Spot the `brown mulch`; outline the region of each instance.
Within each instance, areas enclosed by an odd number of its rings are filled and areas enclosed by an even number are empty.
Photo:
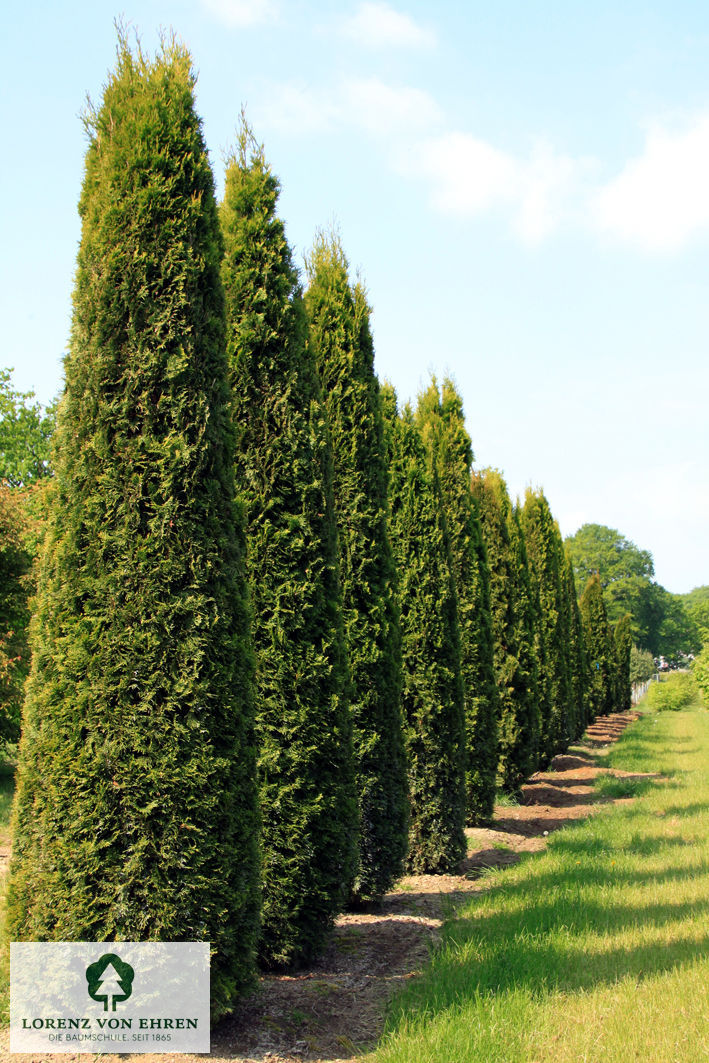
[[[593,780],[602,773],[635,778],[633,774],[602,767],[602,751],[641,715],[635,711],[599,719],[572,752],[555,758],[548,771],[535,774],[524,787],[520,804],[496,806],[492,827],[468,829],[469,851],[457,875],[405,876],[379,905],[338,917],[328,949],[316,965],[297,973],[263,976],[255,994],[240,1004],[235,1013],[212,1030],[210,1057],[172,1053],[100,1057],[107,1062],[160,1060],[164,1063],[194,1063],[207,1057],[218,1063],[318,1063],[344,1063],[375,1044],[382,1030],[386,1004],[398,988],[422,970],[440,936],[440,928],[455,906],[475,892],[488,888],[485,871],[517,864],[523,854],[543,850],[548,834],[575,820],[586,818],[606,803],[626,803],[633,798],[613,799],[594,794]],[[8,1031],[0,1033],[0,1058],[23,1063],[37,1063],[49,1057],[29,1054],[8,1054]],[[85,1055],[62,1055],[65,1062],[85,1060]]]

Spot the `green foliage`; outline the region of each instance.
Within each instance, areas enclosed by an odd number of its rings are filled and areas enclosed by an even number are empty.
[[[28,533],[28,517],[25,503],[25,492],[14,490],[5,485],[0,485],[0,749],[4,744],[17,742],[20,734],[20,722],[24,684],[29,668],[29,651],[27,633],[30,617],[29,598],[32,588],[32,555],[27,545]]]
[[[632,645],[631,620],[630,613],[618,620],[613,629],[613,638],[616,661],[616,686],[615,701],[617,711],[628,711],[631,707],[630,656]]]
[[[595,524],[584,524],[574,535],[567,538],[566,542],[569,548],[574,568],[574,574],[578,585],[584,588],[591,576],[598,573],[603,590],[613,583],[633,577],[652,579],[654,571],[652,555],[647,551],[641,550],[632,542],[624,537],[616,530],[606,526]]]
[[[453,871],[466,851],[464,830],[465,814],[465,772],[466,766],[464,698],[460,667],[460,639],[450,546],[438,478],[408,406],[399,418],[393,388],[382,389],[387,447],[390,458],[391,535],[399,576],[404,685],[403,700],[411,807],[410,846],[407,866],[414,874]]]
[[[193,99],[194,78],[187,52],[170,40],[154,60],[132,53],[121,35],[116,70],[108,80],[101,107],[90,114],[71,340],[57,425],[56,468],[31,635],[32,659],[20,748],[9,897],[9,925],[13,940],[209,940],[212,948],[211,983],[214,1015],[222,1014],[253,981],[258,915],[258,862],[251,652],[242,515],[234,505],[232,428],[229,413],[223,294],[219,274],[221,247],[212,175]]]
[[[658,651],[669,660],[677,662],[685,655],[699,652],[702,646],[702,637],[697,623],[687,611],[681,596],[672,594],[658,586],[658,593],[661,609],[661,617],[657,643]]]
[[[564,558],[562,575],[565,603],[568,614],[568,629],[569,635],[568,658],[570,693],[573,703],[572,717],[576,724],[574,738],[581,738],[590,720],[589,697],[589,685],[590,679],[582,621],[578,602],[571,558],[567,548],[564,553]]]
[[[683,596],[672,595],[652,579],[654,572],[652,557],[648,551],[641,550],[615,530],[601,525],[587,524],[566,540],[571,553],[577,585],[580,589],[592,573],[598,573],[603,591],[609,622],[614,623],[627,613],[631,614],[631,630],[634,643],[656,656],[661,654],[671,659],[697,651],[702,642],[696,619],[686,611]]]
[[[396,574],[387,524],[387,467],[378,381],[374,373],[374,351],[369,321],[370,312],[362,285],[350,286],[346,259],[337,236],[320,234],[308,259],[309,285],[306,296],[309,325],[309,353],[320,374],[333,448],[335,509],[339,533],[344,623],[351,676],[351,699],[360,823],[360,867],[353,895],[359,900],[381,897],[402,873],[408,837],[408,797],[401,700],[401,638],[396,591]]]
[[[50,459],[51,441],[55,425],[56,403],[52,403],[46,408],[34,400],[34,392],[17,392],[12,386],[11,379],[12,369],[0,369],[0,481],[6,481],[13,487],[23,486],[28,487],[50,476],[52,472]]]
[[[580,599],[579,606],[582,621],[587,660],[590,674],[589,683],[589,717],[592,722],[598,715],[607,715],[615,710],[615,679],[617,670],[615,650],[605,608],[604,598],[599,576],[596,574],[590,578]]]
[[[575,706],[572,696],[569,668],[569,614],[563,577],[565,561],[562,541],[558,527],[552,516],[548,503],[542,491],[534,492],[528,488],[520,517],[530,564],[533,589],[539,600],[539,617],[538,621],[542,730],[541,750],[547,761],[566,748],[577,732],[577,721],[573,715]]]
[[[633,685],[647,681],[655,674],[657,670],[652,655],[648,651],[639,649],[636,645],[632,645],[630,650],[629,669],[629,682]]]
[[[696,625],[699,631],[704,645],[709,645],[709,586],[700,586],[685,594],[680,596],[686,612]]]
[[[701,692],[703,700],[706,706],[709,707],[709,646],[700,653],[692,663],[692,671],[695,681]]]
[[[461,645],[461,672],[464,689],[468,756],[466,777],[468,821],[473,825],[489,822],[493,813],[499,755],[498,730],[498,696],[494,657],[494,645],[490,607],[490,571],[479,518],[475,509],[471,489],[472,444],[464,425],[462,400],[451,380],[444,379],[440,392],[435,380],[419,398],[416,421],[435,465],[442,496],[450,541],[457,595]]]
[[[539,704],[537,699],[538,673],[534,643],[534,613],[526,548],[517,517],[513,512],[504,480],[497,470],[487,469],[471,476],[472,495],[485,543],[490,575],[490,599],[494,646],[494,661],[499,703],[499,784],[506,793],[517,797],[522,785],[538,767],[540,732]]]
[[[262,818],[263,883],[261,960],[268,967],[309,961],[320,952],[335,915],[342,909],[352,882],[356,855],[356,808],[335,521],[332,493],[332,454],[315,366],[306,353],[304,313],[298,279],[281,220],[276,215],[279,185],[243,119],[237,152],[228,160],[224,198],[220,212],[225,245],[222,273],[227,307],[229,361],[236,429],[236,480],[246,513],[248,570],[252,589],[260,795]]]
[[[647,705],[652,709],[658,711],[678,711],[690,705],[697,700],[699,692],[695,676],[689,672],[673,672],[660,681],[651,684],[647,696]]]

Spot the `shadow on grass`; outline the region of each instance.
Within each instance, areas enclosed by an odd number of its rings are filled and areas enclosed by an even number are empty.
[[[480,997],[526,988],[535,994],[553,991],[573,992],[613,983],[627,976],[642,979],[707,956],[709,933],[698,938],[691,933],[692,922],[709,912],[709,903],[686,902],[670,903],[609,904],[588,900],[588,888],[597,884],[652,883],[690,877],[694,871],[706,870],[705,865],[681,869],[668,869],[657,876],[612,871],[606,862],[605,870],[584,870],[584,875],[542,875],[517,886],[500,886],[511,903],[507,911],[488,914],[473,911],[446,924],[442,950],[436,954],[430,973],[411,985],[393,1007],[388,1027],[394,1031],[399,1020],[424,1008],[429,1016]],[[662,941],[628,947],[616,945],[614,936],[638,927],[662,930]],[[677,938],[667,945],[667,928],[677,925]]]

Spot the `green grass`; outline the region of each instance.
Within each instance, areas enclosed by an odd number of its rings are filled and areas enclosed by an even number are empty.
[[[651,780],[634,778],[621,778],[603,775],[596,779],[594,788],[596,793],[600,796],[608,798],[620,798],[637,797],[653,785]]]
[[[662,1063],[689,1063],[709,1056],[709,713],[698,709],[647,715],[627,731],[603,763],[632,772],[662,772],[665,779],[634,781],[634,803],[603,807],[590,819],[551,836],[547,851],[493,877],[490,888],[445,925],[443,943],[426,972],[397,997],[390,1010],[387,1033],[369,1063],[579,1063],[628,1063],[639,1059]]]

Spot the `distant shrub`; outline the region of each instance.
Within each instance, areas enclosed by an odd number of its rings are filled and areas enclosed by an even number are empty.
[[[692,675],[699,688],[705,704],[709,708],[709,646],[694,660],[692,668]]]
[[[689,705],[698,698],[699,692],[694,676],[689,673],[676,672],[659,682],[651,685],[647,698],[648,706],[658,711],[677,711]]]

